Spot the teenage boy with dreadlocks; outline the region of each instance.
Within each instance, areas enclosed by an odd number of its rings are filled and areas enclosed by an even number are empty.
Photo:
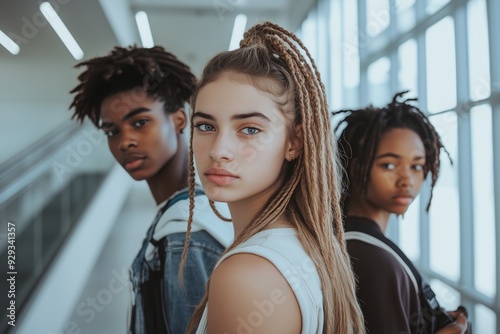
[[[195,306],[202,298],[206,281],[220,255],[232,240],[232,224],[223,221],[215,215],[200,187],[196,189],[196,209],[190,218],[195,222],[191,228],[189,248],[182,283],[177,279],[182,251],[185,240],[189,210],[188,189],[188,148],[182,134],[187,122],[184,106],[192,94],[197,81],[189,67],[161,47],[152,48],[116,47],[107,55],[80,63],[75,67],[85,67],[85,71],[78,76],[79,84],[70,92],[75,94],[71,107],[75,108],[73,117],[82,122],[87,117],[106,134],[111,154],[135,180],[146,180],[158,207],[158,214],[149,229],[139,252],[132,265],[130,278],[134,289],[134,297],[129,328],[131,333],[184,333]]]
[[[433,299],[430,293],[424,299],[422,292],[432,291],[421,278],[418,272],[400,249],[384,236],[390,214],[403,215],[419,192],[423,181],[431,173],[431,195],[427,207],[428,211],[432,197],[432,190],[438,178],[440,163],[439,155],[443,145],[437,132],[426,116],[415,106],[408,102],[416,99],[409,99],[402,102],[397,100],[407,92],[395,94],[391,103],[382,108],[369,107],[359,110],[344,110],[336,113],[349,113],[337,126],[335,130],[345,127],[339,135],[338,146],[343,169],[342,182],[342,204],[345,220],[346,237],[348,250],[358,282],[357,297],[364,315],[367,332],[372,334],[427,333],[465,333],[467,329],[467,318],[465,308],[449,313],[454,319],[448,317],[445,311],[439,308],[431,314],[426,306]],[[438,331],[440,319],[447,319],[450,323]]]

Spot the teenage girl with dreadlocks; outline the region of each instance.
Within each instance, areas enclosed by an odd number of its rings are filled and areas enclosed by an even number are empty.
[[[402,102],[397,100],[407,92],[397,93],[390,104],[380,109],[371,107],[359,110],[345,110],[337,113],[350,113],[337,126],[335,130],[345,127],[339,135],[338,144],[340,159],[343,165],[342,186],[342,206],[346,216],[345,225],[347,245],[357,280],[357,295],[365,320],[367,332],[373,334],[434,333],[430,328],[431,313],[422,311],[425,301],[419,297],[423,285],[417,283],[420,276],[417,272],[407,271],[411,266],[416,271],[411,263],[397,246],[390,242],[384,235],[391,214],[403,215],[419,192],[422,184],[429,172],[431,176],[431,190],[434,186],[438,178],[440,164],[439,153],[444,147],[435,129],[426,116],[415,106],[409,102],[416,99],[409,99]],[[436,333],[465,333],[467,326],[467,319],[463,310],[449,313],[457,320],[449,319],[452,323]],[[432,198],[432,190],[431,197],[427,206],[428,211]],[[440,315],[447,318],[446,313]]]
[[[184,280],[181,284],[177,276],[186,235],[189,208],[188,191],[188,147],[182,133],[187,123],[184,106],[195,89],[196,80],[189,67],[161,47],[145,48],[130,47],[126,48],[116,47],[107,56],[95,58],[76,65],[86,69],[78,78],[80,82],[70,93],[76,93],[71,107],[75,108],[73,116],[82,121],[87,117],[106,134],[111,154],[135,180],[146,180],[158,207],[158,214],[149,229],[143,244],[132,265],[130,278],[135,292],[129,329],[131,333],[183,333],[196,305],[203,296],[205,283],[217,260],[232,240],[233,232],[231,224],[220,220],[210,207],[207,198],[200,189],[196,190],[196,211],[190,215],[190,238],[189,253],[182,259],[185,263]]]
[[[220,260],[207,284],[207,291],[188,328],[188,333],[253,333],[294,334],[339,333],[343,334],[364,333],[362,316],[355,297],[354,280],[344,243],[337,167],[334,159],[335,151],[324,87],[316,67],[307,50],[296,36],[277,25],[267,22],[253,27],[246,32],[239,49],[218,54],[208,62],[193,98],[193,107],[189,174],[191,198],[194,190],[194,160],[204,188],[210,200],[228,203],[234,227],[235,240]]]

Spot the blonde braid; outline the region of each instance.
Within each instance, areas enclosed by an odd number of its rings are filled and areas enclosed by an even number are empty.
[[[334,157],[333,141],[330,141],[330,145],[324,145],[322,139],[316,134],[323,133],[330,133],[330,123],[328,117],[312,117],[321,113],[328,116],[328,108],[324,100],[325,92],[324,86],[320,81],[319,85],[314,85],[315,81],[305,68],[303,58],[295,47],[291,44],[291,49],[295,51],[295,57],[290,52],[282,53],[283,57],[289,68],[296,85],[303,125],[303,129],[319,128],[318,131],[304,132],[304,155],[303,159],[319,166],[318,174],[326,178],[327,182],[323,183],[322,190],[316,188],[318,177],[315,168],[309,168],[305,174],[306,180],[303,185],[308,184],[311,189],[302,193],[306,196],[306,203],[315,203],[311,206],[305,206],[312,219],[313,228],[320,236],[324,231],[333,236],[330,224],[322,224],[320,219],[333,218],[326,209],[326,218],[319,214],[318,209],[334,205],[333,212],[341,256],[340,260],[347,266],[346,277],[348,281],[353,282],[353,277],[348,260],[343,233],[339,203],[338,188],[335,176],[338,172],[333,159],[326,159],[326,166],[319,161],[314,161],[314,157]],[[337,262],[330,252],[326,252],[327,249],[335,248],[329,238],[320,238],[307,241],[312,242],[319,242],[321,255],[325,258]],[[339,273],[330,268],[326,268],[317,265],[324,287],[327,276],[334,277]],[[319,192],[324,194],[328,193],[332,194],[331,203],[325,195],[322,203],[316,203],[317,197],[311,195]],[[298,39],[291,37],[300,44],[307,54],[318,79],[320,78],[314,61],[306,49]],[[363,331],[362,317],[358,316],[351,330]],[[355,303],[349,308],[355,313],[359,313],[359,306]],[[325,312],[334,307],[329,305],[329,301],[325,297]],[[307,80],[297,80],[297,70],[304,76]],[[346,298],[356,298],[352,287]],[[310,100],[308,92],[316,92],[318,87],[322,94],[313,94]],[[338,331],[346,330],[332,324]],[[325,331],[333,330],[326,324]],[[305,84],[306,90],[302,89],[301,82]],[[305,107],[312,105],[312,110]],[[292,64],[294,59],[297,66]],[[324,271],[331,271],[329,275]],[[328,174],[327,170],[334,171]],[[302,225],[298,224],[299,230]],[[286,33],[278,27],[281,32]],[[317,146],[319,152],[315,151]],[[305,232],[304,237],[308,239]],[[310,156],[306,155],[310,151]]]
[[[189,150],[188,180],[189,194],[189,212],[187,224],[187,228],[185,241],[184,246],[181,257],[180,267],[179,268],[178,277],[183,287],[183,277],[184,265],[187,257],[188,249],[190,241],[192,225],[194,212],[195,192],[195,173],[193,151],[192,145],[190,145]],[[191,128],[190,135],[190,142],[192,143],[193,134],[193,130]]]
[[[215,202],[211,200],[209,200],[210,207],[211,207],[213,211],[219,219],[220,219],[226,222],[231,222],[232,220],[223,216],[220,213],[217,209],[215,205]]]

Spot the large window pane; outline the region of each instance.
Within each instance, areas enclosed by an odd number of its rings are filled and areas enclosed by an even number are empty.
[[[313,58],[316,59],[318,55],[318,51],[317,38],[318,38],[317,29],[316,11],[310,11],[306,19],[303,21],[301,29],[302,39],[304,44],[308,49]]]
[[[440,176],[434,189],[434,194],[429,214],[430,242],[430,266],[432,270],[452,280],[458,280],[460,271],[459,226],[459,204],[457,176],[457,168],[451,165],[446,155],[443,151],[440,156],[441,162]],[[443,142],[456,165],[457,159],[457,118],[455,112],[449,112],[444,114],[431,117],[431,121],[440,135]]]
[[[389,0],[366,0],[367,11],[366,24],[366,28],[368,36],[374,37],[386,30],[389,25],[390,19],[389,4]]]
[[[440,111],[454,108],[456,104],[456,77],[455,42],[453,19],[449,17],[446,17],[428,29],[426,33],[427,92],[428,98],[428,111],[432,113]]]
[[[496,279],[495,270],[496,266],[495,245],[494,189],[493,188],[493,172],[492,121],[491,108],[488,104],[472,108],[471,113],[473,186],[474,220],[473,225],[474,229],[475,251],[475,286],[477,290],[494,299],[496,289]]]
[[[391,65],[390,61],[387,57],[383,57],[370,65],[368,68],[369,99],[370,103],[371,103],[377,106],[381,106],[387,103],[391,96],[390,88],[389,83],[389,77]]]
[[[317,5],[317,35],[318,45],[317,49],[318,53],[316,58],[314,58],[317,64],[321,77],[322,82],[325,86],[326,93],[328,98],[330,98],[329,93],[329,88],[331,85],[330,81],[329,64],[330,60],[329,49],[331,47],[329,38],[329,34],[324,33],[328,30],[328,17],[325,12],[328,10],[329,6],[326,1],[320,1]]]
[[[343,69],[343,57],[341,45],[342,45],[342,28],[341,21],[342,23],[341,1],[330,1],[330,25],[329,29],[330,31],[331,45],[330,50],[331,54],[329,71],[331,72],[330,101],[330,105],[333,110],[339,110],[344,106],[343,99],[342,79],[344,74]]]
[[[343,29],[344,77],[343,77],[345,105],[346,108],[355,108],[359,107],[359,99],[357,91],[359,84],[360,75],[359,60],[358,26],[357,13],[357,1],[343,1],[343,21],[344,25]]]
[[[410,39],[399,47],[399,74],[398,72],[399,86],[400,90],[410,90],[410,96],[418,96],[418,75],[417,52],[417,45],[415,39]]]
[[[420,240],[419,230],[420,208],[420,196],[418,196],[410,206],[408,210],[400,221],[399,224],[399,245],[403,251],[412,261],[416,262],[420,255],[419,238]]]
[[[405,31],[409,30],[415,26],[416,20],[416,16],[414,4],[415,4],[415,0],[396,0],[395,4],[396,12],[396,16],[397,26],[399,31]]]
[[[490,96],[490,79],[488,33],[486,4],[486,0],[469,0],[467,9],[468,15],[468,37],[469,57],[470,79],[470,95],[472,100],[480,100]]]
[[[474,333],[480,333],[491,334],[495,333],[496,321],[496,316],[494,312],[488,308],[478,303],[475,308],[475,315],[476,317],[474,323]]]

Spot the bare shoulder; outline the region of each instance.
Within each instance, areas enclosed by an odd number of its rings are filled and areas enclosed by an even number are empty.
[[[266,259],[256,255],[247,253],[239,253],[231,256],[222,262],[215,270],[212,275],[209,291],[208,328],[209,333],[265,333],[301,333],[301,313],[293,291],[285,279],[275,266]]]

